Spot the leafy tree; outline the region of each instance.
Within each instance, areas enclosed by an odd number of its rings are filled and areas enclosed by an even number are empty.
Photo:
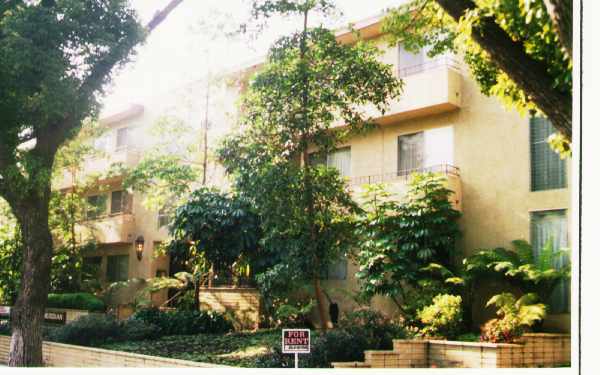
[[[552,143],[555,149],[569,152],[572,130],[572,1],[540,0],[414,0],[393,10],[385,19],[383,31],[390,32],[393,43],[402,42],[408,50],[415,51],[427,45],[431,46],[430,57],[448,51],[461,52],[472,73],[484,94],[498,96],[507,106],[517,108],[522,114],[528,111],[541,112],[549,118],[558,132]]]
[[[20,280],[20,269],[22,261],[22,242],[20,238],[20,233],[16,219],[12,214],[8,205],[4,200],[0,199],[0,304],[6,304],[11,305],[16,301]]]
[[[391,68],[377,60],[378,50],[364,41],[351,45],[340,45],[331,31],[320,27],[308,28],[308,15],[316,12],[325,13],[333,10],[332,4],[326,0],[280,1],[254,1],[252,13],[257,23],[276,14],[301,17],[303,21],[301,31],[280,39],[270,49],[266,63],[251,80],[242,102],[243,115],[241,135],[228,139],[219,154],[229,172],[236,176],[236,189],[254,200],[263,222],[265,248],[273,253],[271,260],[280,262],[268,268],[265,274],[284,279],[312,281],[322,326],[327,328],[327,317],[319,278],[321,269],[341,255],[346,245],[343,228],[348,228],[341,219],[356,208],[338,175],[311,163],[310,151],[313,146],[322,156],[336,148],[345,137],[373,125],[371,120],[360,107],[371,103],[379,112],[384,112],[388,101],[400,94],[401,84],[393,75]],[[331,131],[337,120],[347,126]]]
[[[201,145],[191,127],[177,117],[163,116],[151,127],[150,132],[156,142],[151,148],[145,151],[144,156],[140,162],[131,168],[126,168],[122,165],[118,164],[111,166],[114,173],[124,176],[123,188],[143,194],[144,198],[142,203],[146,208],[154,210],[162,210],[168,214],[172,214],[176,207],[184,203],[187,197],[191,194],[193,183],[198,180],[204,164],[200,161],[201,155]]]
[[[260,233],[259,220],[250,204],[244,199],[238,196],[222,193],[214,189],[201,188],[193,192],[187,203],[177,209],[172,223],[170,227],[171,241],[167,247],[169,254],[174,261],[182,263],[194,276],[195,289],[196,293],[194,303],[198,304],[199,289],[210,268],[215,268],[219,270],[231,268],[235,264],[247,263],[258,256],[258,244]]]
[[[42,365],[42,321],[49,286],[52,251],[52,239],[48,223],[52,168],[58,148],[68,139],[76,135],[83,120],[96,115],[99,108],[99,99],[115,68],[128,61],[134,48],[183,0],[172,0],[163,11],[157,13],[145,28],[141,26],[137,17],[126,0],[43,0],[39,1],[4,1],[0,6],[0,112],[2,120],[0,131],[0,196],[8,202],[18,222],[23,243],[23,263],[20,292],[11,314],[12,339],[8,365],[15,366]]]
[[[449,199],[451,192],[446,186],[446,177],[432,173],[412,174],[405,202],[396,201],[380,184],[369,187],[364,194],[365,213],[358,217],[356,228],[359,240],[357,248],[356,259],[360,267],[356,275],[361,282],[361,292],[368,296],[381,295],[390,297],[407,321],[414,321],[418,310],[431,303],[431,299],[437,294],[446,292],[443,283],[438,283],[422,269],[430,263],[439,263],[451,269],[455,254],[455,242],[460,233],[457,221],[461,214],[452,207]]]

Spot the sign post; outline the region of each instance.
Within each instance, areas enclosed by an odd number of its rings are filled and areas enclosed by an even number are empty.
[[[298,368],[298,354],[301,353],[307,354],[310,353],[310,329],[282,329],[282,353],[295,354],[295,368]]]

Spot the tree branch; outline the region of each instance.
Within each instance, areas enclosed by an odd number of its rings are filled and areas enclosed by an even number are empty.
[[[561,43],[567,51],[572,60],[573,56],[572,52],[573,34],[572,16],[573,6],[572,0],[544,0],[547,11],[554,24],[557,29]]]
[[[495,21],[492,17],[483,17],[472,29],[472,37],[489,55],[492,61],[503,71],[526,93],[542,112],[550,119],[557,131],[563,134],[567,139],[571,141],[572,129],[572,95],[568,93],[562,93],[555,89],[553,79],[547,72],[547,66],[542,62],[534,59],[526,53],[522,42],[514,41]],[[435,0],[448,14],[458,22],[468,11],[478,8],[472,0]]]

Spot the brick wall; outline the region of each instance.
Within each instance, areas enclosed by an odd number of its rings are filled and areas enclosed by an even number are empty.
[[[511,344],[448,341],[436,340],[394,340],[393,351],[365,351],[365,362],[332,363],[335,368],[361,367],[380,368],[423,368],[428,367],[451,368],[509,368],[532,367],[554,367],[570,363],[570,334],[525,334],[519,343]]]
[[[43,358],[45,366],[52,367],[228,367],[213,364],[180,360],[107,350],[70,345],[48,342],[43,342]],[[0,363],[7,363],[10,341],[10,337],[0,335]]]
[[[235,321],[234,324],[236,329],[257,329],[260,321],[260,295],[258,290],[249,288],[202,288],[199,295],[201,309],[213,310],[223,312],[230,312]]]

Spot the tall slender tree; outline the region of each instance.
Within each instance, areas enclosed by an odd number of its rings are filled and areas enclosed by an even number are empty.
[[[273,253],[272,259],[278,259],[278,267],[273,266],[266,274],[281,278],[302,279],[313,285],[322,328],[328,327],[325,303],[320,282],[321,270],[340,256],[347,247],[349,237],[344,218],[356,208],[343,181],[336,172],[317,165],[316,160],[335,150],[348,135],[374,127],[373,119],[365,113],[364,106],[373,104],[380,112],[384,112],[388,102],[400,94],[402,84],[395,78],[391,67],[378,61],[378,49],[362,41],[352,45],[343,45],[338,42],[332,32],[322,27],[309,28],[309,15],[331,12],[333,5],[328,1],[322,0],[280,1],[254,1],[252,14],[258,19],[268,18],[275,14],[300,17],[302,22],[300,31],[279,40],[272,47],[264,67],[251,81],[243,102],[242,134],[228,139],[219,152],[221,158],[228,169],[236,178],[236,189],[252,197],[261,214],[266,245]],[[332,129],[338,120],[347,126]]]
[[[58,148],[68,139],[76,135],[83,120],[98,115],[99,100],[115,68],[129,61],[135,47],[173,11],[183,0],[171,0],[144,28],[127,0],[52,0],[30,1],[10,0],[0,3],[0,196],[7,201],[19,224],[23,245],[23,264],[19,295],[11,313],[12,334],[9,358],[9,366],[42,366],[42,325],[50,278],[50,269],[53,244],[48,222],[51,191],[51,173]]]

